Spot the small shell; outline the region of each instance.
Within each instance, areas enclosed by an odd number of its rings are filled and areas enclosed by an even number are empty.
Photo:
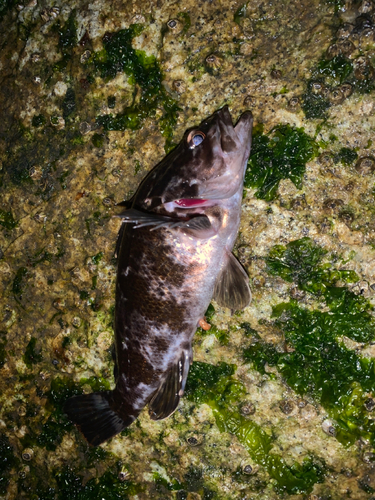
[[[253,285],[257,288],[261,288],[265,285],[266,281],[264,277],[265,276],[259,275],[257,276],[255,276],[252,281]]]
[[[363,0],[360,5],[358,9],[358,11],[362,14],[364,14],[372,11],[373,9],[373,3],[369,0]]]
[[[37,180],[41,179],[42,175],[42,170],[41,168],[37,166],[34,166],[29,169],[29,175],[33,180]]]
[[[334,437],[336,434],[336,429],[335,429],[333,421],[329,419],[327,419],[322,422],[322,429],[327,435],[332,436]]]
[[[282,77],[282,73],[281,70],[275,69],[274,68],[271,72],[271,77],[275,79],[280,79]]]
[[[169,30],[175,34],[177,34],[181,33],[184,27],[183,23],[181,22],[177,19],[172,19],[167,22],[167,26]]]
[[[206,57],[205,61],[208,66],[213,69],[219,69],[222,64],[222,59],[216,55],[215,54],[211,54]]]
[[[19,407],[17,413],[18,411],[18,415],[23,416],[27,415],[26,414],[26,407],[22,405],[22,406]]]
[[[326,210],[333,212],[337,211],[337,209],[343,205],[345,205],[344,204],[343,200],[339,199],[336,199],[330,198],[324,201],[323,208]]]
[[[34,455],[34,451],[30,448],[27,448],[23,450],[22,455],[22,459],[25,461],[31,461]]]
[[[43,22],[46,23],[50,20],[49,12],[45,9],[43,9],[40,14],[40,16]]]
[[[341,91],[344,97],[347,98],[353,93],[353,86],[349,83],[343,83],[339,88]]]
[[[113,205],[114,204],[113,199],[109,197],[105,197],[102,201],[103,205],[107,207],[109,207]]]
[[[61,116],[51,116],[50,121],[52,126],[56,127],[58,129],[63,129],[65,126],[65,121],[63,117]]]
[[[39,53],[35,53],[31,55],[30,60],[32,63],[36,63],[40,61],[41,57]]]
[[[300,105],[300,101],[299,97],[295,96],[293,96],[288,102],[288,109],[291,111],[295,111],[299,109]]]
[[[32,79],[34,84],[35,84],[39,85],[41,82],[41,78],[38,76],[34,76]]]
[[[375,453],[367,451],[368,452],[364,452],[362,456],[362,460],[363,462],[368,464],[370,463],[374,463],[375,461]]]
[[[353,25],[349,23],[346,23],[339,27],[339,28],[336,33],[336,35],[338,39],[343,39],[349,37],[352,32],[354,28],[354,26]]]
[[[80,62],[83,64],[87,62],[90,58],[91,54],[91,51],[89,50],[85,50],[82,54],[80,58]]]
[[[322,94],[322,93],[324,89],[324,85],[320,82],[316,81],[311,83],[311,91],[312,93],[317,95]]]
[[[146,23],[146,21],[145,17],[141,14],[135,14],[131,20],[131,23],[134,24],[142,24]]]
[[[353,212],[349,210],[345,209],[344,209],[340,211],[339,216],[339,220],[340,220],[346,224],[351,224],[355,218],[355,216]]]
[[[355,50],[355,46],[354,45],[351,41],[347,40],[342,40],[338,45],[340,49],[340,52],[345,55],[349,55]]]
[[[254,96],[249,95],[245,97],[244,102],[244,106],[250,107],[255,105],[256,104],[256,100]]]
[[[336,88],[329,92],[328,97],[329,101],[334,105],[341,104],[345,99],[345,97],[342,92],[340,88]]]
[[[280,409],[284,414],[288,415],[292,413],[295,407],[294,402],[290,400],[282,400],[279,405]]]
[[[172,88],[179,94],[181,94],[185,92],[186,90],[186,86],[184,81],[182,80],[174,80],[172,84]]]
[[[129,471],[125,469],[124,469],[120,471],[118,475],[118,479],[122,482],[127,481],[130,479],[131,475]]]
[[[203,435],[202,435],[195,433],[190,433],[186,436],[186,440],[189,445],[189,446],[193,447],[201,445],[203,441]]]
[[[50,18],[54,18],[53,19],[57,17],[60,13],[60,9],[57,7],[53,7],[49,10],[49,14]]]
[[[369,157],[363,157],[359,158],[355,166],[356,171],[362,175],[368,175],[373,173],[375,169],[375,161],[373,158]]]
[[[371,65],[369,61],[362,57],[359,57],[355,62],[355,67],[354,74],[355,78],[362,81],[365,80],[371,79],[374,75],[374,69]]]
[[[85,121],[80,123],[79,128],[81,134],[84,135],[90,132],[91,130],[91,126],[87,121],[86,123]]]
[[[327,50],[327,57],[330,59],[332,59],[340,54],[341,54],[341,50],[338,44],[335,43],[335,44],[330,45]]]
[[[79,328],[81,324],[81,318],[77,317],[74,317],[72,320],[72,326],[75,328]]]
[[[36,213],[33,218],[36,222],[41,223],[45,223],[47,219],[47,217],[44,213],[40,212],[41,213]]]
[[[357,283],[352,287],[352,291],[357,295],[361,295],[365,296],[368,294],[369,290],[369,283],[363,280]],[[369,399],[365,401],[365,407],[367,401],[367,406],[371,408],[371,404],[369,400],[371,400],[371,398],[367,398]]]
[[[331,153],[329,152],[324,152],[318,157],[318,161],[322,166],[327,167],[332,166],[333,164],[333,157]]]
[[[65,307],[65,303],[64,299],[59,298],[53,301],[53,307],[58,310],[63,310]]]
[[[255,405],[253,403],[249,402],[244,402],[246,403],[243,403],[240,410],[242,415],[248,416],[249,415],[253,415],[256,411]]]
[[[245,460],[243,460],[241,464],[242,473],[246,475],[254,475],[258,472],[259,468],[258,465],[247,459]]]
[[[292,299],[299,301],[303,299],[305,297],[306,293],[302,290],[300,290],[297,286],[293,286],[290,288],[290,292],[289,292]],[[287,349],[288,352],[291,352],[289,351],[291,350]]]

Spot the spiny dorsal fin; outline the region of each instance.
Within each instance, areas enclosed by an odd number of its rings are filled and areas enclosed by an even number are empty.
[[[153,396],[149,404],[149,415],[152,420],[158,420],[166,418],[172,414],[177,408],[180,398],[183,394],[186,382],[191,360],[190,352],[184,350],[178,361],[168,370],[163,381]]]
[[[251,292],[249,286],[247,274],[235,257],[229,252],[226,257],[226,261],[222,269],[219,274],[215,285],[213,297],[220,306],[228,308],[232,310],[238,310],[243,309],[251,302]]]

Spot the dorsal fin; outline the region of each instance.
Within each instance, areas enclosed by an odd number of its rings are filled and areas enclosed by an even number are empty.
[[[191,351],[183,350],[178,360],[167,372],[163,381],[153,396],[149,404],[149,415],[152,420],[158,420],[166,418],[172,414],[177,408],[180,398],[183,394],[191,361]]]
[[[232,310],[240,310],[245,308],[251,301],[251,292],[249,286],[247,274],[232,253],[227,253],[224,265],[219,274],[216,281],[213,297],[220,306],[228,308]]]

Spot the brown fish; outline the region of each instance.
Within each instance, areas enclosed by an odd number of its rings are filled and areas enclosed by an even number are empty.
[[[166,418],[175,411],[183,394],[189,369],[192,362],[192,339],[212,297],[220,304],[233,310],[242,309],[249,304],[251,296],[246,273],[231,252],[239,227],[244,176],[251,145],[252,117],[251,112],[245,112],[234,127],[228,109],[224,107],[194,129],[187,131],[179,146],[151,171],[141,184],[129,208],[119,215],[124,220],[119,235],[115,319],[115,372],[116,386],[114,390],[72,397],[65,403],[65,411],[91,445],[97,445],[117,434],[134,421],[144,407],[148,404],[150,417],[155,420]]]

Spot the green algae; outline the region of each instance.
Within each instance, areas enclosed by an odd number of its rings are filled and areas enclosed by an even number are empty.
[[[295,463],[289,467],[281,457],[270,452],[272,445],[273,438],[254,422],[241,415],[238,406],[239,402],[246,396],[245,386],[233,377],[236,367],[225,363],[220,363],[216,366],[201,362],[194,362],[190,370],[186,390],[186,398],[200,404],[205,403],[211,407],[217,425],[221,432],[227,432],[235,435],[249,453],[252,459],[265,468],[270,476],[274,481],[276,491],[293,494],[310,492],[316,482],[321,482],[324,477],[324,469],[310,458],[306,458],[301,464]]]
[[[306,291],[319,298],[324,304],[324,309],[305,309],[294,300],[274,306],[272,314],[276,326],[283,332],[285,343],[290,347],[289,352],[280,352],[275,345],[264,342],[259,337],[254,336],[251,345],[244,350],[244,358],[253,363],[254,368],[265,374],[265,364],[276,367],[285,381],[297,394],[310,396],[325,408],[329,416],[334,419],[335,437],[344,445],[352,444],[359,438],[367,439],[375,446],[375,424],[365,404],[369,394],[375,390],[375,359],[361,356],[346,346],[344,340],[346,338],[356,342],[366,343],[375,339],[375,320],[371,312],[373,307],[366,298],[356,295],[345,286],[337,286],[338,281],[343,284],[358,281],[358,277],[354,272],[335,268],[328,264],[321,264],[326,252],[307,238],[288,243],[287,247],[276,246],[272,248],[266,261],[268,273],[282,277],[285,281],[296,283],[300,289]]]
[[[348,166],[352,164],[358,159],[358,155],[356,151],[355,150],[350,148],[342,147],[333,157],[334,164],[335,163],[341,163],[346,166]]]
[[[2,20],[3,16],[15,6],[16,2],[15,0],[0,0],[0,21]]]
[[[94,499],[117,500],[126,500],[131,496],[136,495],[142,491],[142,488],[131,481],[124,481],[119,478],[120,469],[120,465],[113,463],[113,459],[110,453],[104,452],[95,454],[91,451],[87,451],[83,457],[81,467],[66,466],[59,470],[54,469],[52,478],[47,482],[43,477],[43,471],[38,467],[31,466],[31,473],[18,481],[19,490],[29,495],[29,498],[36,498],[39,500],[90,500]],[[99,477],[84,480],[85,468],[93,467],[100,464],[106,463],[107,470]]]
[[[18,226],[18,222],[14,219],[14,217],[11,211],[8,211],[0,210],[0,226],[1,226],[8,230],[11,230]]]
[[[76,97],[75,92],[73,88],[68,88],[62,105],[63,117],[65,119],[69,117],[76,109]]]
[[[247,3],[245,3],[239,7],[236,11],[234,15],[234,22],[238,24],[242,21],[242,19],[246,17],[247,7]]]
[[[130,84],[134,86],[133,102],[116,115],[111,114],[98,116],[97,121],[105,131],[122,131],[126,129],[136,130],[140,128],[146,118],[155,116],[157,108],[161,106],[164,112],[159,122],[161,132],[166,141],[166,146],[169,150],[172,146],[171,140],[177,120],[179,108],[177,102],[170,96],[162,85],[163,75],[159,64],[155,56],[149,56],[144,51],[133,49],[132,44],[132,39],[140,34],[144,28],[140,25],[135,24],[126,29],[113,33],[107,33],[103,39],[103,50],[95,53],[90,61],[94,66],[96,72],[105,80],[113,79],[120,71],[128,75]],[[136,88],[141,91],[138,97]]]
[[[329,263],[322,264],[322,261],[327,252],[322,248],[314,243],[310,238],[305,237],[291,242],[287,246],[277,245],[271,248],[269,254],[266,258],[267,272],[272,275],[276,275],[281,277],[288,282],[294,282],[303,290],[313,293],[323,293],[328,286],[332,286],[340,280],[346,283],[353,283],[359,280],[358,276],[353,270],[333,269]]]
[[[95,133],[92,137],[91,140],[93,145],[97,148],[102,148],[104,144],[104,140],[105,136],[102,134]]]
[[[38,114],[40,115],[34,115],[32,119],[32,126],[35,127],[40,127],[46,124],[46,119],[43,114]]]
[[[23,356],[23,360],[27,367],[27,368],[31,369],[34,364],[41,362],[43,358],[41,354],[36,350],[36,346],[37,340],[35,337],[32,337],[29,342],[25,350],[25,352]]]
[[[334,104],[329,99],[329,94],[343,83],[349,83],[354,91],[362,94],[371,92],[375,88],[374,75],[374,69],[369,61],[363,63],[356,72],[354,66],[351,60],[342,53],[330,59],[322,58],[311,71],[311,78],[306,81],[306,89],[302,97],[302,102],[301,106],[307,119],[328,119],[327,109]],[[317,91],[314,87],[317,83],[321,85],[321,90]]]
[[[177,17],[181,19],[183,23],[182,36],[183,34],[184,36],[191,26],[191,19],[188,13],[186,12],[179,12],[177,15]]]
[[[13,293],[16,297],[20,298],[23,292],[26,285],[26,279],[28,275],[28,271],[26,267],[22,267],[17,270],[16,275],[13,281],[12,288]]]
[[[59,38],[59,48],[63,54],[71,53],[72,49],[76,46],[78,41],[77,36],[77,32],[76,11],[77,10],[73,9],[70,14],[67,21],[63,27],[60,26],[60,24],[57,25]]]
[[[77,472],[68,467],[56,474],[56,479],[58,491],[58,499],[85,500],[99,499],[112,500],[127,500],[130,495],[135,495],[140,492],[140,488],[129,481],[122,481],[118,478],[118,474],[110,470],[106,471],[99,479],[91,479],[83,485],[82,476],[77,474]]]
[[[326,80],[325,81],[331,85],[338,85],[346,81],[348,77],[352,74],[353,70],[353,66],[350,60],[346,57],[340,54],[336,56],[329,60],[321,59],[316,66],[312,74],[312,79],[318,79],[322,77]]]
[[[13,447],[11,445],[8,437],[4,434],[0,434],[0,494],[5,495],[9,484],[10,472],[12,468],[18,466],[18,461],[14,453]]]
[[[278,125],[271,130],[269,134],[262,134],[263,130],[261,126],[254,130],[252,149],[245,176],[245,180],[244,184],[247,189],[251,187],[257,189],[255,196],[268,201],[275,199],[279,183],[283,179],[290,179],[299,190],[302,186],[302,179],[305,172],[306,163],[316,156],[318,149],[317,143],[300,128],[293,127],[288,124],[286,125]]]
[[[230,335],[229,330],[225,329],[219,329],[212,321],[215,314],[215,310],[214,305],[210,304],[205,314],[205,319],[210,325],[209,330],[203,330],[200,326],[197,330],[196,335],[203,337],[209,335],[214,334],[216,338],[221,345],[227,345],[229,341]]]
[[[0,369],[3,367],[7,360],[7,357],[5,348],[7,344],[6,333],[5,331],[0,331]]]
[[[310,80],[307,84],[307,90],[302,96],[301,101],[302,99],[301,107],[305,114],[306,118],[311,119],[324,119],[328,117],[327,111],[331,105],[329,101],[325,96],[320,94],[316,94],[312,91],[312,87],[315,81]]]

